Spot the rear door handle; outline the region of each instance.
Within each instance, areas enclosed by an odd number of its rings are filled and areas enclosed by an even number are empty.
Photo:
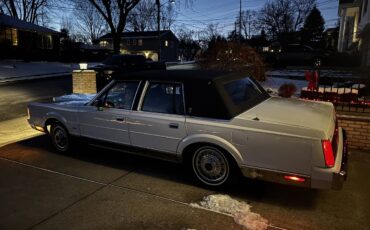
[[[177,123],[170,123],[169,126],[170,128],[177,129],[179,128],[179,124]]]

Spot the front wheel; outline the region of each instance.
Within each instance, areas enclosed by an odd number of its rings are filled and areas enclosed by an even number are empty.
[[[229,181],[230,177],[230,165],[229,161],[223,152],[217,148],[210,146],[205,146],[196,150],[192,157],[192,166],[193,172],[197,178],[204,184],[208,186],[217,187],[224,185]]]
[[[64,126],[59,123],[55,123],[51,125],[50,133],[53,145],[56,149],[58,151],[64,153],[69,151],[70,149],[71,144],[71,140],[69,135],[68,132]]]

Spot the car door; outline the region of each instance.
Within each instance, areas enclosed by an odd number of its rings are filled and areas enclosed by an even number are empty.
[[[130,133],[131,145],[169,153],[176,153],[177,148],[181,140],[187,135],[185,125],[183,86],[179,83],[172,83],[148,81],[145,86],[137,110],[133,110],[131,114],[128,118]]]
[[[80,130],[81,136],[121,144],[130,144],[130,140],[128,131],[127,118],[132,108],[132,105],[139,85],[139,81],[118,81],[115,82],[101,94],[97,97],[95,101],[86,106],[79,111]]]

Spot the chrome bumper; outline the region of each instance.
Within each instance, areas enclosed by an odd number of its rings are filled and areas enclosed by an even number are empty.
[[[348,148],[346,131],[343,128],[343,151],[341,167],[339,172],[333,174],[332,189],[338,190],[342,189],[344,181],[346,180],[348,172]]]

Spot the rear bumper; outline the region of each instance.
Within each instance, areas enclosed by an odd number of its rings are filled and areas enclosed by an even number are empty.
[[[342,155],[342,159],[340,168],[339,172],[334,172],[333,174],[332,185],[332,189],[338,190],[342,189],[345,180],[346,180],[348,172],[348,148],[346,131],[343,129],[342,128],[343,142]]]

